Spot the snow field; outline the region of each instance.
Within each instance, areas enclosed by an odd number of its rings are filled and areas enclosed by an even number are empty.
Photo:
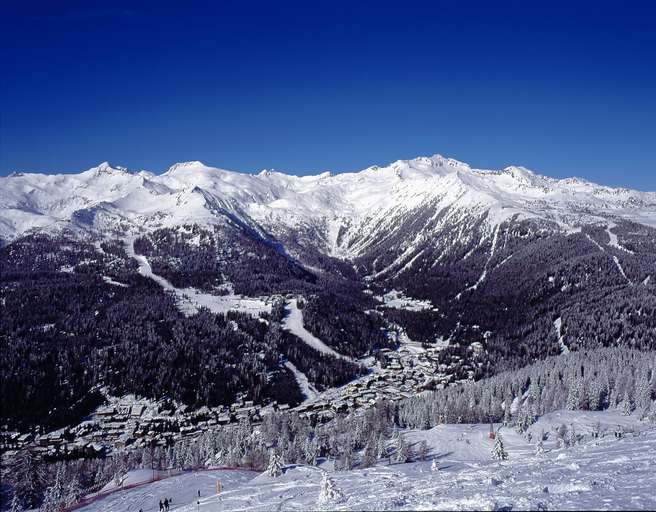
[[[173,500],[171,510],[183,509],[183,505],[197,502],[199,489],[201,494],[201,499],[216,494],[217,481],[221,482],[222,488],[227,491],[235,488],[254,478],[258,473],[245,470],[217,470],[215,471],[206,471],[190,472],[168,478],[132,489],[119,490],[99,500],[77,510],[84,512],[136,512],[140,509],[144,512],[159,511],[159,501],[168,498]],[[152,476],[152,470],[137,470],[129,472],[123,486],[150,480]]]
[[[386,458],[373,467],[341,472],[331,472],[332,463],[324,462],[318,467],[295,465],[286,466],[283,475],[277,478],[249,472],[226,481],[221,495],[203,494],[198,504],[194,494],[201,481],[188,474],[168,481],[166,491],[182,498],[173,501],[175,506],[188,499],[178,510],[211,512],[241,510],[473,510],[652,510],[656,508],[656,428],[640,421],[634,416],[623,416],[617,411],[592,412],[586,411],[556,411],[540,418],[530,429],[531,441],[510,428],[493,426],[500,431],[509,459],[504,461],[492,461],[491,452],[494,442],[489,439],[489,425],[441,425],[429,430],[402,432],[408,444],[416,451],[418,443],[426,441],[430,449],[426,460],[404,464],[388,463]],[[122,500],[118,500],[120,493],[105,507],[99,502],[93,510],[126,512],[139,503],[154,499],[164,490],[156,486],[163,482],[124,492]],[[554,429],[563,424],[586,437],[571,448],[558,448]],[[319,503],[322,478],[326,470],[343,499],[327,503]],[[549,433],[544,453],[536,455],[536,443],[542,431]],[[619,425],[625,432],[621,440],[613,436]],[[430,470],[434,459],[438,461],[439,471]],[[601,437],[593,438],[590,434],[598,427]]]

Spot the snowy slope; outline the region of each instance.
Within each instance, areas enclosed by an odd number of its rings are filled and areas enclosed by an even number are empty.
[[[145,171],[133,172],[105,163],[78,174],[56,175],[17,173],[0,179],[0,239],[11,240],[31,230],[72,229],[126,232],[188,223],[215,224],[229,219],[246,225],[260,233],[282,236],[291,230],[306,229],[318,234],[316,245],[327,254],[346,257],[360,254],[419,211],[430,211],[420,235],[427,237],[445,223],[468,217],[484,217],[489,234],[501,222],[514,216],[547,220],[567,233],[581,224],[603,222],[610,229],[613,225],[609,218],[627,219],[656,226],[656,193],[609,188],[578,179],[557,180],[541,176],[521,167],[509,167],[500,171],[476,170],[461,162],[437,155],[397,161],[385,167],[370,167],[360,172],[299,177],[266,170],[256,175],[235,172],[209,167],[199,162],[179,163],[159,176]]]
[[[107,512],[122,512],[142,510],[146,512],[159,510],[159,500],[172,499],[172,510],[180,509],[183,505],[195,502],[198,498],[198,490],[202,498],[216,494],[216,482],[220,481],[223,489],[230,490],[237,488],[258,475],[254,472],[245,470],[221,470],[194,472],[188,472],[168,478],[164,475],[159,476],[164,479],[153,483],[147,484],[152,475],[152,470],[135,470],[126,475],[124,486],[147,483],[132,489],[119,490],[88,505],[77,509],[86,512],[102,511]]]
[[[442,425],[426,431],[411,431],[403,433],[412,446],[425,439],[429,448],[428,460],[404,464],[391,464],[385,459],[373,467],[333,473],[328,462],[318,467],[293,465],[286,468],[283,476],[276,478],[250,473],[249,477],[224,487],[220,496],[203,494],[198,505],[192,493],[198,486],[189,475],[169,483],[166,492],[181,497],[173,502],[179,507],[187,499],[180,511],[277,510],[569,510],[653,510],[656,506],[656,474],[652,471],[656,461],[656,431],[653,426],[622,415],[617,411],[592,412],[586,411],[556,411],[542,417],[531,427],[532,443],[509,428],[500,428],[509,459],[503,462],[493,461],[490,454],[493,442],[488,438],[489,425]],[[98,502],[86,510],[111,510],[115,512],[135,510],[134,506],[161,495],[160,489],[153,486],[122,492],[122,498]],[[573,426],[585,438],[572,448],[558,448],[552,430],[562,424]],[[343,500],[319,505],[318,499],[322,477],[326,470],[344,496]],[[543,430],[553,434],[544,444],[545,454],[535,455],[537,435]],[[612,433],[621,424],[627,433],[622,439],[616,439]],[[589,435],[597,422],[602,436],[595,440]],[[430,471],[433,458],[438,461],[439,471]]]

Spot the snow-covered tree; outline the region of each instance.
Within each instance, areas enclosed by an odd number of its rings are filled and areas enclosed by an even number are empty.
[[[9,512],[21,512],[24,510],[16,494],[14,494],[10,505]]]
[[[386,458],[388,455],[388,450],[386,441],[383,435],[381,434],[378,438],[378,440],[376,450],[377,456],[379,459]]]
[[[495,442],[492,451],[492,455],[493,459],[498,460],[504,460],[508,459],[508,455],[505,449],[501,435],[498,431],[495,437]]]
[[[73,478],[66,487],[65,496],[65,502],[66,506],[70,506],[78,502],[83,495],[83,491],[78,478],[74,477]]]
[[[306,462],[310,465],[315,466],[317,462],[318,448],[316,442],[313,440],[306,439],[304,446],[304,457]]]
[[[395,462],[400,463],[405,463],[410,461],[410,450],[408,446],[405,441],[404,435],[399,434],[396,440]]]
[[[66,494],[64,484],[63,466],[58,466],[53,485],[47,488],[45,493],[43,502],[40,509],[46,512],[53,512],[59,510],[64,507],[66,499]]]
[[[512,401],[510,397],[511,396],[506,396],[504,403],[504,417],[503,422],[504,426],[508,426],[510,425],[512,420],[511,407]]]
[[[272,449],[270,452],[268,466],[266,472],[268,476],[276,478],[283,474],[283,463],[281,457],[277,451]]]
[[[623,410],[622,414],[626,416],[629,416],[633,410],[631,398],[628,390],[627,390],[624,395],[623,404]]]
[[[578,435],[576,432],[575,427],[572,423],[568,432],[568,436],[566,440],[567,441],[567,445],[571,447],[576,445],[578,441]]]
[[[426,440],[422,440],[419,444],[417,455],[418,455],[419,460],[423,461],[426,460],[429,451],[427,442]]]
[[[437,458],[434,458],[431,464],[431,471],[439,471],[439,464]]]
[[[572,379],[569,384],[569,388],[567,400],[566,405],[566,409],[571,410],[578,410],[580,406],[580,402],[581,386],[580,379]]]
[[[342,493],[335,485],[332,479],[329,477],[327,472],[324,472],[322,480],[320,486],[320,491],[318,501],[319,505],[323,505],[337,503],[341,502],[344,498]]]
[[[540,455],[544,454],[544,448],[543,441],[541,440],[539,440],[536,446],[536,450],[535,453],[536,455]]]
[[[377,460],[376,446],[373,439],[370,439],[366,446],[365,445],[362,461],[362,465],[365,467],[370,467],[376,465]]]
[[[28,508],[34,508],[38,505],[38,501],[46,480],[43,468],[34,455],[32,451],[28,450],[19,451],[14,460],[12,475],[11,476],[14,483],[14,492],[23,504]]]

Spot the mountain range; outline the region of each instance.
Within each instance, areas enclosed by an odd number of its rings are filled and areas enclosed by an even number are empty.
[[[62,407],[81,402],[79,414],[89,407],[89,390],[104,386],[116,394],[168,395],[194,406],[228,403],[241,391],[255,400],[301,396],[292,376],[280,364],[281,357],[292,362],[318,390],[340,385],[365,371],[357,361],[403,339],[445,347],[440,356],[457,373],[475,378],[518,367],[560,352],[609,345],[656,349],[656,193],[606,187],[580,179],[551,179],[521,167],[481,171],[456,160],[436,155],[371,167],[359,172],[297,177],[272,171],[249,174],[208,167],[199,162],[179,163],[160,175],[103,164],[78,174],[15,173],[0,179],[0,280],[5,318],[1,334],[9,347],[1,362],[4,375],[16,376],[3,382],[3,395],[32,403],[34,408],[16,421],[34,425],[48,411],[51,426],[63,423],[62,408],[55,414],[49,409],[53,392]],[[303,328],[328,349],[319,352],[285,329],[285,309],[291,299],[303,307]],[[481,347],[475,368],[466,365],[474,346]],[[151,363],[162,359],[167,369],[163,376]],[[25,351],[37,347],[43,352],[26,358]]]

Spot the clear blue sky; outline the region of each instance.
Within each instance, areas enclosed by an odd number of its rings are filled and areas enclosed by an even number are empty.
[[[606,184],[656,190],[656,2],[483,2],[341,1],[321,2],[247,1],[167,4],[126,2],[14,2],[4,0],[0,8],[1,80],[0,175],[17,169],[72,173],[106,160],[132,168],[159,171],[178,161],[200,160],[215,166],[250,171],[271,168],[302,174],[325,170],[353,170],[398,159],[440,153],[486,168],[518,164],[555,177],[580,176]]]

